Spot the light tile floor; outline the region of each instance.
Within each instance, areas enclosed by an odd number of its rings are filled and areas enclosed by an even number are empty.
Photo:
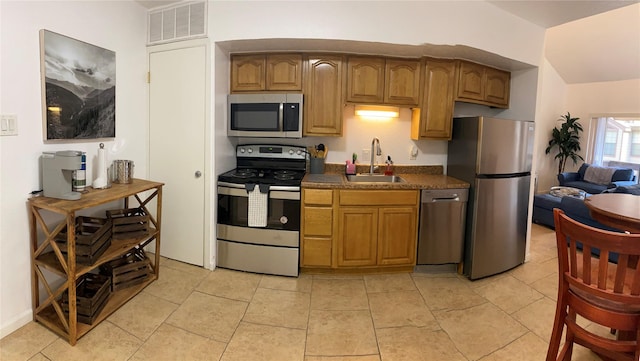
[[[304,275],[294,278],[259,275],[220,269],[214,272],[162,258],[160,278],[71,347],[68,343],[37,323],[31,322],[0,341],[0,361],[37,360],[67,361],[72,360],[188,360],[363,361],[544,360],[553,320],[557,287],[555,236],[552,230],[533,224],[530,261],[508,272],[473,282],[454,273],[423,273],[352,276]],[[576,345],[573,360],[599,360],[598,356]],[[608,330],[597,330],[605,336]]]

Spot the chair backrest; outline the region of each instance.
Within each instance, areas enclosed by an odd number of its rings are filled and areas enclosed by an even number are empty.
[[[554,209],[554,220],[558,250],[560,279],[565,281],[574,289],[610,302],[634,306],[640,305],[640,267],[635,267],[640,251],[640,234],[633,234],[612,232],[596,228],[577,222],[565,215],[561,209]],[[608,262],[610,253],[618,253],[618,262],[617,266]],[[598,259],[591,252],[591,248],[597,248],[601,251]],[[582,254],[578,252],[577,242],[582,243]]]

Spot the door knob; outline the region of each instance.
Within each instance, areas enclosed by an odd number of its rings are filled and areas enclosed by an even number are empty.
[[[198,178],[202,176],[202,175],[201,171],[196,171],[195,173],[195,177]]]

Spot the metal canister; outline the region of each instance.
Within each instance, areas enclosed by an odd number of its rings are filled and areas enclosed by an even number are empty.
[[[113,160],[113,182],[118,183],[125,184],[133,182],[133,178],[134,162],[130,160]]]

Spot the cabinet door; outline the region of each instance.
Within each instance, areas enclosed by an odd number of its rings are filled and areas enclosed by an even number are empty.
[[[457,98],[483,101],[485,98],[484,73],[485,69],[484,65],[461,61],[460,65],[458,87]]]
[[[454,94],[456,79],[456,66],[455,61],[445,60],[427,60],[425,68],[423,93],[419,109],[414,109],[412,115],[411,139],[451,139],[451,134],[452,120],[455,92]]]
[[[339,221],[337,247],[337,267],[352,266],[372,266],[376,264],[378,221],[378,209],[375,207],[348,207],[339,209]]]
[[[345,81],[343,69],[343,57],[338,55],[320,55],[314,54],[307,57],[305,62],[304,101],[304,136],[314,135],[321,136],[342,136],[342,129],[343,97],[345,85]]]
[[[419,100],[420,78],[420,61],[410,60],[387,59],[385,67],[385,85],[384,102],[388,104],[407,105],[417,105]]]
[[[378,265],[415,265],[415,258],[417,250],[416,242],[417,238],[417,207],[384,207],[379,209],[378,249],[377,254],[377,261]]]
[[[231,92],[256,91],[264,91],[266,88],[265,81],[266,59],[264,55],[233,55],[231,58]]]
[[[510,85],[510,73],[508,72],[492,68],[486,68],[485,73],[486,80],[485,95],[485,100],[495,106],[503,108],[508,108],[509,103]]]
[[[282,90],[291,91],[302,91],[302,58],[301,54],[275,54],[266,56],[266,89],[272,91],[278,91]]]
[[[347,101],[351,102],[372,103],[383,103],[384,99],[385,63],[385,59],[381,58],[367,57],[349,57],[347,67],[348,71],[347,78]]]

